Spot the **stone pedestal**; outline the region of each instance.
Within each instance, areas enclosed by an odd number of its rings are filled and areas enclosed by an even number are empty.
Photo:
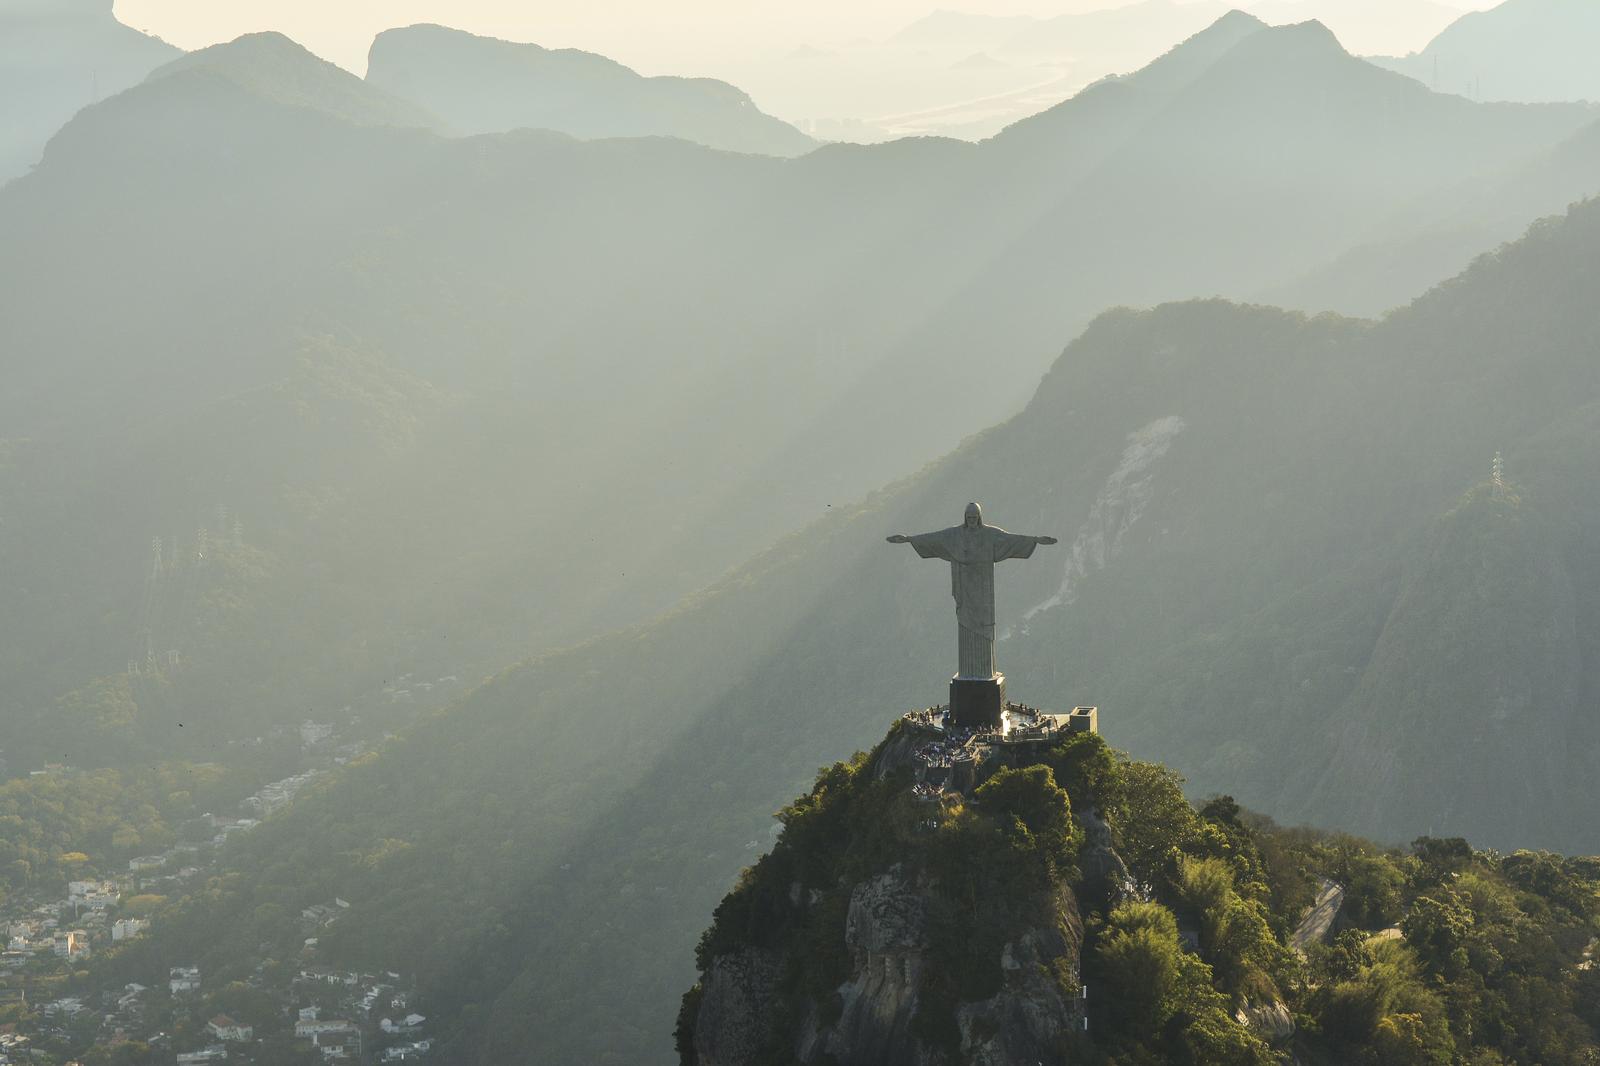
[[[951,678],[949,703],[952,725],[956,728],[967,728],[981,730],[999,729],[1005,704],[1006,683],[1005,676],[997,673],[991,678],[969,678],[958,676]]]

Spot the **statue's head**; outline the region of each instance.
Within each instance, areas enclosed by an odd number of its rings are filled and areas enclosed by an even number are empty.
[[[964,526],[969,529],[977,529],[983,525],[981,509],[978,503],[974,502],[970,502],[966,507],[965,511]]]

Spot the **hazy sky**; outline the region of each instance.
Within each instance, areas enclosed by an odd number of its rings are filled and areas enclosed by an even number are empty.
[[[362,75],[372,36],[387,28],[428,21],[510,40],[599,52],[645,73],[723,78],[751,94],[758,106],[824,137],[864,141],[923,133],[981,139],[1018,118],[1041,111],[1102,76],[1136,69],[1205,24],[1192,13],[1155,12],[1145,42],[1116,54],[1101,54],[1086,43],[1085,51],[1051,57],[977,54],[992,45],[960,38],[932,47],[891,43],[893,34],[936,9],[1046,17],[1124,6],[1134,0],[671,0],[274,0],[116,0],[115,11],[124,22],[190,50],[259,30],[279,30],[324,57]],[[1401,55],[1420,48],[1460,10],[1493,6],[1496,0],[1236,0],[1246,10],[1267,3],[1272,23],[1321,16],[1352,51]]]
[[[536,0],[527,3],[514,0],[116,0],[116,12],[124,22],[190,49],[262,29],[279,29],[321,55],[360,73],[371,37],[381,29],[418,22],[435,22],[516,40],[605,51],[652,72],[683,72],[672,68],[696,58],[710,59],[742,47],[769,47],[777,42],[833,44],[856,38],[880,38],[936,8],[1043,16],[1120,6],[1119,0],[744,0]],[[1495,0],[1435,0],[1442,5],[1463,9],[1491,7]]]

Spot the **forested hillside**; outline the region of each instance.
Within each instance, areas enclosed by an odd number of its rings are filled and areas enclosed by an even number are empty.
[[[92,764],[114,751],[167,752],[343,705],[412,668],[479,678],[534,650],[562,647],[660,611],[780,535],[919,465],[1017,408],[1058,346],[1101,308],[1216,291],[1247,293],[1334,257],[1372,220],[1466,178],[1532,162],[1593,118],[1585,107],[1484,105],[1437,95],[1350,57],[1317,25],[1276,29],[1233,15],[1138,74],[1106,82],[981,146],[939,141],[828,147],[788,161],[653,139],[578,142],[546,131],[449,138],[433,117],[267,33],[201,52],[86,110],[52,141],[40,168],[0,193],[0,312],[7,324],[3,499],[11,533],[0,545],[6,596],[29,607],[6,633],[3,707],[24,726],[10,744],[21,766],[48,755]],[[104,692],[129,693],[111,732],[58,728],[57,699],[82,707]],[[1396,280],[1403,295],[1431,278]]]
[[[557,1057],[633,1061],[658,1053],[694,940],[719,890],[769,840],[766,817],[840,746],[871,743],[876,707],[941,701],[954,656],[954,624],[945,569],[892,551],[882,536],[953,525],[966,499],[981,498],[991,522],[1062,541],[997,571],[1003,634],[997,653],[1017,699],[1060,708],[1095,702],[1109,741],[1179,768],[1199,796],[1224,789],[1276,817],[1368,832],[1388,841],[1461,834],[1489,846],[1594,851],[1595,669],[1577,649],[1593,646],[1596,499],[1592,487],[1596,257],[1600,257],[1600,208],[1581,206],[1379,324],[1204,301],[1103,316],[1063,354],[1026,409],[917,475],[796,533],[656,623],[524,664],[412,732],[252,839],[231,876],[199,909],[174,915],[153,950],[224,966],[249,944],[294,942],[258,905],[341,896],[355,905],[323,947],[356,966],[397,965],[435,977],[429,994],[458,1027],[462,1061],[488,1061],[531,1045]],[[1505,454],[1506,487],[1484,487],[1496,451]],[[1410,753],[1409,774],[1389,772],[1388,746]],[[620,999],[639,1006],[623,1024],[609,1006]],[[396,926],[430,930],[397,942]]]

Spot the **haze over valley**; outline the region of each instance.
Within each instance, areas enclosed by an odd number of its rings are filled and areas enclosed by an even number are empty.
[[[953,1062],[1354,1061],[1581,1064],[1600,1054],[1591,944],[1600,930],[1600,597],[1596,485],[1600,150],[1594,8],[1574,1],[1274,0],[1237,9],[1203,0],[927,11],[900,3],[761,17],[706,2],[667,28],[657,13],[550,6],[548,38],[494,6],[310,9],[0,2],[0,804],[0,903],[12,944],[0,969],[0,1063],[262,1062]],[[970,499],[991,524],[1057,539],[996,576],[995,652],[1019,714],[1052,740],[1031,763],[994,743],[962,786],[942,745],[977,743],[953,706],[950,584],[886,535],[956,527]],[[1186,998],[1149,1009],[1082,1003],[1081,981],[1118,987],[1113,939],[1151,921]],[[894,933],[899,993],[872,976],[860,915],[877,892],[964,932]],[[951,978],[1009,945],[1059,977],[1042,989]],[[1013,830],[1037,851],[988,855],[961,911],[946,861]],[[1060,921],[983,910],[979,895],[1042,896]],[[1036,716],[1097,706],[1092,741]],[[1507,1004],[1539,994],[1545,1013],[1519,1029]],[[1457,943],[1424,924],[1454,905]]]

